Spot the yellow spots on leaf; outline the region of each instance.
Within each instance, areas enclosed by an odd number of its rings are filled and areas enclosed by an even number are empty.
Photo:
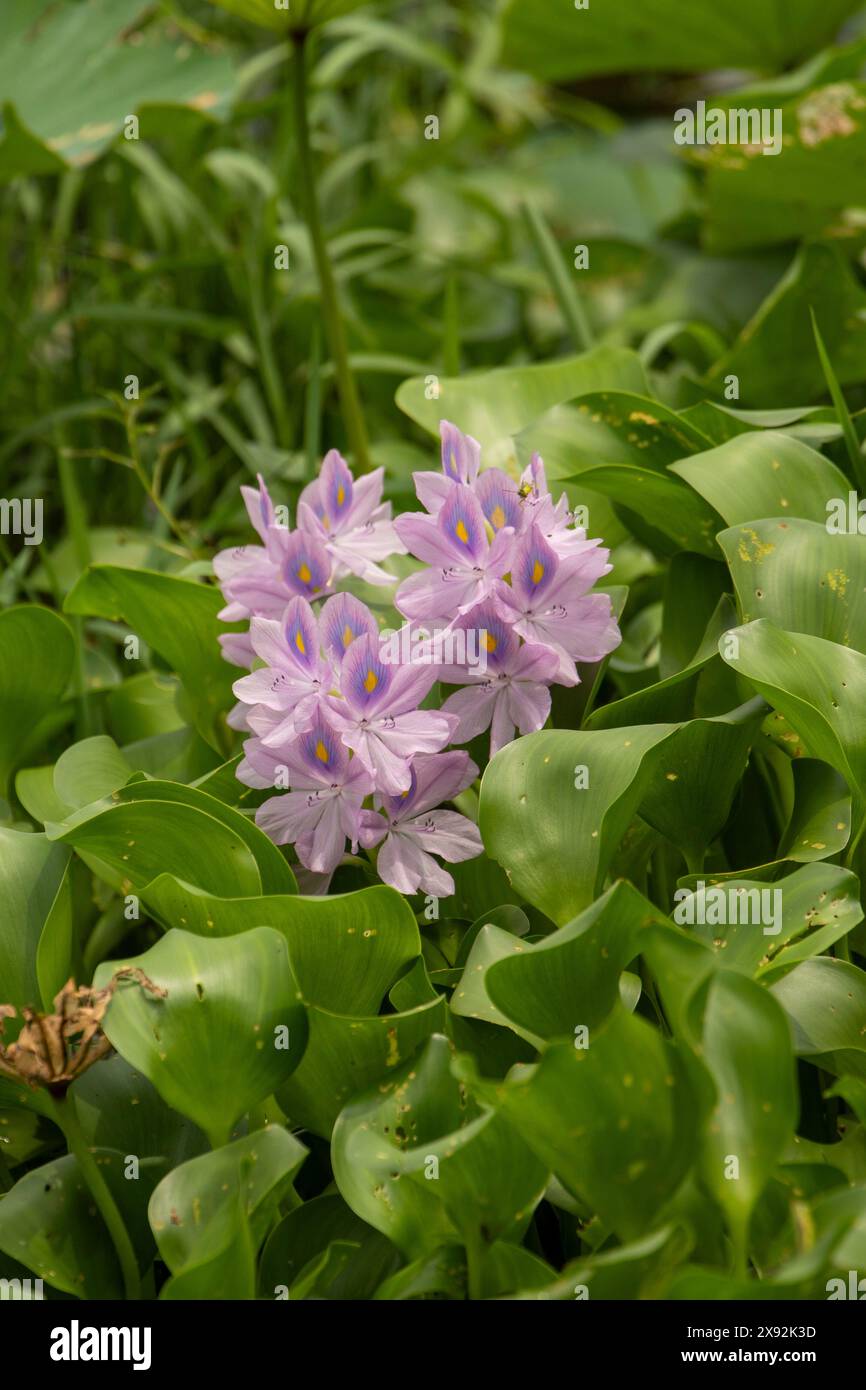
[[[368,693],[372,693],[376,688],[379,682],[378,676],[376,674],[372,669],[369,669],[363,683],[365,691]]]
[[[674,772],[669,772],[665,774],[666,780],[673,782],[678,780],[678,774]]]
[[[644,412],[635,410],[630,412],[628,419],[632,422],[637,423],[643,423],[652,426],[659,426],[659,420],[649,414]]]
[[[302,562],[302,563],[297,571],[297,578],[305,585],[310,583],[312,576],[311,572],[306,562]]]
[[[330,756],[328,748],[320,738],[316,743],[315,754],[319,761],[326,765],[329,763]]]
[[[837,594],[840,599],[844,598],[846,593],[848,582],[848,576],[842,569],[828,572],[826,576],[826,582],[833,593]]]
[[[464,521],[461,517],[457,522],[455,529],[455,534],[458,540],[465,544],[468,543],[469,537],[467,529]]]
[[[387,1030],[388,1052],[385,1062],[386,1067],[393,1067],[399,1062],[400,1058],[399,1046],[396,1027],[392,1027]]]
[[[760,562],[775,550],[775,545],[770,542],[762,542],[754,528],[743,528],[742,535],[738,548],[738,552],[740,559],[747,563],[754,561]]]
[[[544,577],[545,569],[543,562],[539,560],[536,560],[533,567],[532,576],[532,582],[536,585],[541,582],[542,578]]]

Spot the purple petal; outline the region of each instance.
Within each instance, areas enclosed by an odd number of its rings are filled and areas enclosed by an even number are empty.
[[[480,444],[471,436],[463,434],[454,424],[443,420],[440,424],[441,450],[443,474],[454,481],[465,484],[473,484],[478,474],[480,463]]]
[[[453,553],[466,565],[475,565],[486,554],[488,547],[484,526],[484,516],[480,505],[471,488],[460,483],[452,487],[437,517],[440,534]]]
[[[330,533],[336,533],[351,511],[353,499],[353,478],[346,462],[336,450],[330,450],[324,458],[320,472],[317,513],[325,530]]]
[[[520,496],[516,484],[508,475],[498,468],[489,468],[479,475],[475,488],[475,494],[481,505],[486,519],[496,533],[504,527],[512,527],[516,532],[522,528],[524,519]]]
[[[344,655],[340,676],[341,692],[351,712],[361,718],[370,718],[388,696],[393,679],[394,669],[381,659],[379,648],[378,635],[366,634],[356,638]]]
[[[382,880],[402,893],[410,895],[420,891],[441,898],[450,897],[455,891],[453,878],[445,871],[411,839],[398,833],[392,833],[386,839],[379,853],[377,861],[377,872]]]
[[[551,585],[556,574],[559,562],[555,553],[547,543],[537,525],[533,524],[516,542],[512,562],[512,581],[515,592],[525,606],[530,607],[539,602]]]
[[[286,556],[283,568],[283,579],[290,592],[308,598],[320,595],[327,587],[330,576],[330,561],[326,549],[311,534],[299,529],[287,537]]]
[[[378,625],[370,609],[352,594],[344,592],[333,596],[326,601],[322,609],[319,621],[325,650],[336,666],[340,665],[347,650],[354,640],[363,635],[378,637]]]

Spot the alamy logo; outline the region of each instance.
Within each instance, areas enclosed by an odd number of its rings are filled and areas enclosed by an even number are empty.
[[[55,1327],[51,1333],[50,1358],[55,1361],[121,1361],[132,1362],[134,1370],[148,1370],[151,1365],[151,1329],[147,1327],[80,1327],[78,1320],[73,1319],[69,1327]]]
[[[466,667],[486,673],[488,662],[488,654],[493,648],[493,640],[486,629],[463,628],[421,629],[410,630],[408,625],[397,631],[387,629],[381,630],[379,656],[385,665],[439,665]]]
[[[854,490],[848,492],[847,498],[832,498],[826,502],[827,519],[824,525],[829,535],[866,535],[866,499],[860,499]]]
[[[12,535],[23,536],[25,545],[38,545],[42,543],[43,535],[43,499],[0,498],[0,533],[4,536]]]
[[[677,925],[726,925],[731,924],[762,925],[764,935],[778,935],[782,926],[782,889],[713,886],[708,889],[704,880],[698,880],[694,891],[683,888],[674,893],[675,908],[672,916]]]
[[[778,108],[707,108],[706,101],[698,100],[695,112],[688,108],[679,108],[674,115],[675,126],[674,139],[678,145],[707,145],[728,144],[761,149],[763,155],[777,156],[782,150],[782,110]]]
[[[866,1300],[866,1278],[859,1278],[859,1271],[849,1270],[847,1282],[840,1277],[829,1279],[825,1286],[829,1301],[848,1300],[862,1301]]]
[[[8,1279],[4,1278],[0,1279],[0,1301],[12,1300],[17,1301],[44,1301],[43,1279],[39,1278],[32,1279],[28,1278],[22,1279],[18,1278]]]

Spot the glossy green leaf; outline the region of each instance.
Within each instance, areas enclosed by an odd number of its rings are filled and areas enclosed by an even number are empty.
[[[743,526],[757,518],[774,517],[798,517],[824,524],[827,518],[827,502],[834,497],[847,499],[849,484],[844,474],[822,455],[802,442],[772,430],[739,435],[716,448],[672,464],[670,470],[683,479],[708,502],[730,527]]]
[[[788,720],[806,742],[811,754],[831,764],[845,779],[852,794],[854,843],[859,839],[866,815],[866,731],[861,715],[866,695],[866,656],[820,637],[784,632],[763,619],[734,630],[721,642],[722,657]]]
[[[705,1011],[702,1059],[717,1086],[717,1101],[704,1136],[701,1165],[704,1181],[727,1215],[741,1272],[744,1268],[749,1217],[795,1127],[798,1116],[795,1070],[785,1015],[771,995],[757,984],[731,972],[721,971],[711,982]]]
[[[21,606],[0,611],[0,704],[4,713],[0,725],[0,794],[7,795],[12,772],[39,748],[51,718],[69,683],[74,659],[74,641],[68,625],[55,612],[35,606]]]
[[[67,1155],[28,1172],[0,1202],[0,1249],[25,1265],[48,1284],[80,1299],[122,1299],[123,1284],[117,1259],[109,1234],[73,1156]],[[142,1163],[137,1183],[124,1179],[125,1155],[110,1149],[96,1149],[96,1156],[102,1173],[120,1209],[142,1265],[152,1257],[153,1243],[147,1226],[146,1201],[162,1173],[159,1163],[150,1159]]]
[[[786,876],[765,883],[730,874],[718,885],[711,874],[704,881],[704,889],[687,894],[685,888],[678,894],[677,919],[716,953],[721,967],[757,978],[777,977],[780,972],[827,949],[850,932],[863,918],[858,881],[853,874],[833,864],[811,863]]]
[[[50,843],[44,836],[0,827],[0,992],[3,1003],[11,1003],[19,1009],[25,1005],[38,1007],[42,1002],[48,1004],[53,995],[44,1000],[37,964],[40,941],[46,931],[52,935],[51,948],[58,948],[61,974],[68,969],[72,953],[67,903],[63,901],[65,876],[69,855],[67,847]],[[66,976],[57,983],[57,969],[48,971],[45,984],[59,988],[65,981]],[[12,1025],[7,1022],[7,1034],[12,1036]]]
[[[501,1112],[570,1191],[587,1202],[624,1241],[644,1234],[658,1211],[675,1190],[696,1157],[698,1102],[684,1063],[674,1046],[646,1021],[618,1009],[588,1048],[578,1050],[572,1042],[552,1043],[536,1066],[518,1069],[494,1091]]]
[[[416,1058],[400,1068],[385,1084],[357,1098],[344,1109],[335,1127],[332,1150],[335,1177],[343,1197],[358,1215],[384,1233],[411,1258],[430,1249],[456,1230],[467,1246],[471,1283],[475,1262],[494,1239],[523,1230],[547,1183],[547,1170],[498,1112],[467,1105],[450,1065],[451,1049],[446,1038],[436,1035]]]
[[[65,612],[126,621],[135,634],[164,657],[183,683],[194,724],[203,737],[218,749],[224,736],[222,718],[231,705],[232,668],[223,660],[217,638],[220,632],[228,630],[217,621],[217,614],[224,605],[217,589],[189,580],[148,571],[97,565],[88,569],[68,596],[64,605]]]
[[[402,1064],[431,1034],[444,1029],[446,1014],[445,1000],[441,997],[402,1012],[366,1017],[336,1014],[314,1005],[308,1005],[309,1038],[304,1056],[296,1072],[278,1091],[279,1104],[292,1121],[325,1138],[330,1137],[335,1122],[343,1106],[358,1092],[378,1081],[384,1084]]]
[[[517,367],[501,367],[485,373],[438,381],[438,396],[428,397],[426,380],[415,377],[403,383],[397,393],[397,406],[430,433],[438,436],[440,419],[447,418],[475,437],[486,448],[485,462],[503,464],[514,451],[510,438],[555,405],[599,389],[617,388],[645,395],[648,385],[638,357],[625,349],[603,347],[565,360]]]
[[[794,518],[790,520],[760,520],[722,532],[718,540],[729,564],[744,622],[763,619],[791,632],[806,633],[866,652],[866,622],[861,597],[866,587],[866,555],[859,535],[830,534],[824,524]],[[847,488],[842,494],[827,494],[847,500]]]
[[[241,1115],[270,1095],[296,1068],[306,1047],[307,1025],[283,938],[269,927],[259,927],[241,936],[206,942],[189,933],[173,929],[146,953],[132,960],[102,964],[95,975],[97,986],[104,986],[122,964],[138,967],[167,995],[160,999],[136,985],[121,986],[114,995],[103,1026],[120,1055],[151,1081],[164,1100],[203,1129],[215,1146],[225,1143]]]
[[[84,5],[57,7],[47,0],[9,0],[0,23],[0,102],[9,103],[14,120],[0,144],[0,179],[87,166],[119,135],[127,116],[146,104],[181,105],[218,115],[224,109],[234,83],[228,56],[170,39],[156,31],[137,35],[134,42],[129,33],[148,9],[144,0],[87,0]]]
[[[332,1242],[352,1242],[353,1252],[334,1279],[328,1283],[327,1298],[334,1300],[372,1299],[380,1284],[393,1273],[400,1262],[398,1251],[390,1241],[363,1221],[335,1194],[323,1194],[288,1212],[270,1234],[263,1252],[260,1271],[260,1285],[263,1296],[274,1298],[282,1287],[290,1289],[304,1268],[324,1252]]]
[[[796,1052],[837,1075],[866,1078],[866,973],[846,961],[824,957],[804,961],[772,986],[772,993],[790,1018]]]
[[[166,1176],[154,1191],[149,1204],[149,1219],[162,1257],[173,1276],[160,1296],[171,1299],[219,1299],[255,1297],[255,1256],[282,1202],[291,1194],[292,1184],[308,1153],[305,1147],[282,1127],[274,1125],[183,1163]]]
[[[602,883],[606,867],[630,820],[645,795],[673,729],[669,724],[582,733],[558,731],[536,733],[506,746],[491,762],[481,784],[480,827],[487,851],[505,867],[513,887],[560,926],[592,901]]]
[[[300,992],[307,1002],[338,1013],[375,1014],[394,979],[421,951],[419,929],[405,899],[388,886],[380,885],[345,894],[324,897],[262,896],[239,899],[219,898],[167,875],[161,875],[142,892],[150,909],[167,925],[175,924],[206,938],[232,937],[264,923],[284,934]]]

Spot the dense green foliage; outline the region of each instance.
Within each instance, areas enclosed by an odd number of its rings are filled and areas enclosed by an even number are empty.
[[[688,0],[428,2],[218,0],[4,0],[0,17],[0,276],[3,301],[0,586],[0,1105],[0,1279],[42,1277],[48,1298],[822,1298],[866,1263],[866,719],[866,455],[866,26],[857,0]],[[374,855],[346,854],[324,895],[308,894],[296,852],[274,844],[254,820],[264,795],[236,779],[241,752],[212,556],[253,539],[238,489],[259,475],[291,514],[328,448],[345,451],[357,475],[380,465],[395,512],[417,509],[412,474],[436,468],[441,418],[470,434],[517,485],[534,452],[612,555],[608,591],[624,640],[573,687],[556,687],[548,725],[489,755],[484,737],[470,748],[484,775],[455,799],[483,836],[484,854],[454,866],[451,898],[408,897],[378,881]],[[677,144],[674,114],[697,103],[780,112],[781,147]],[[57,1047],[22,1063],[37,1011]],[[12,522],[40,500],[40,535]],[[386,625],[394,608],[357,583]],[[393,557],[395,581],[415,562]]]

